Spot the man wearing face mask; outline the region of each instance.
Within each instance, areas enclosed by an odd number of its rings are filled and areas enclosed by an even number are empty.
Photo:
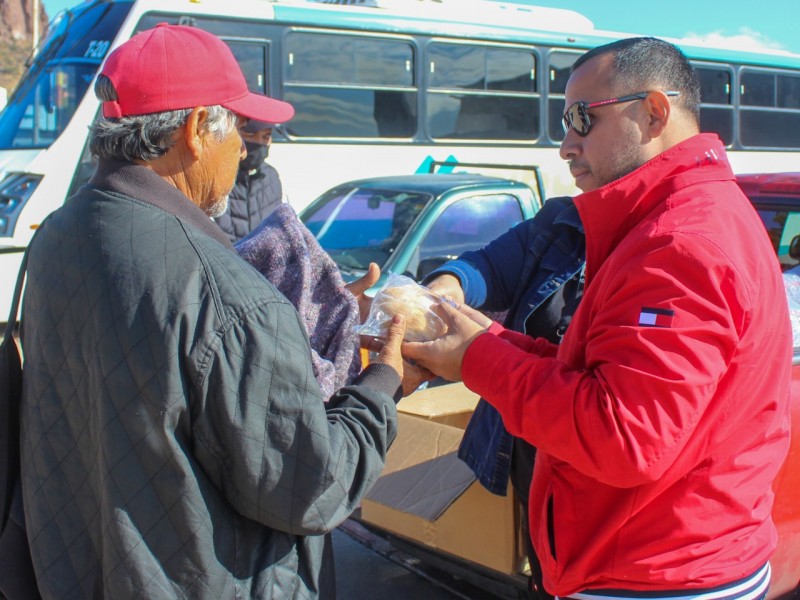
[[[234,244],[248,234],[269,215],[282,201],[282,185],[276,169],[265,162],[271,145],[273,124],[251,119],[240,132],[247,150],[247,156],[240,163],[235,186],[229,196],[229,207],[216,221]]]

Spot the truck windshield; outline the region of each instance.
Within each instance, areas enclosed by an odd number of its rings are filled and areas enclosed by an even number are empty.
[[[422,211],[433,200],[429,194],[344,186],[340,186],[328,192],[300,216],[304,223],[341,270],[345,272],[365,271],[372,261],[383,267],[402,239]]]
[[[29,61],[28,70],[20,81],[0,116],[0,149],[18,149],[47,148],[63,132],[88,89],[122,22],[132,6],[132,2],[94,2],[62,13],[51,23],[47,37],[42,42],[39,50]]]

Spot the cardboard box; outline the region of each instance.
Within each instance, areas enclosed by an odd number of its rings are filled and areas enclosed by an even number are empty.
[[[431,388],[418,391],[401,400],[398,404],[398,411],[421,418],[463,429],[465,429],[478,402],[479,396],[465,387],[463,383],[459,382]]]
[[[505,574],[519,574],[523,561],[517,502],[510,487],[506,498],[490,494],[477,482],[473,473],[456,455],[464,430],[440,421],[456,420],[465,424],[477,401],[460,383],[417,392],[401,402],[405,404],[399,412],[398,436],[389,451],[384,472],[361,504],[361,520],[372,525],[415,542]],[[449,408],[439,407],[435,402],[437,398],[454,400]],[[465,420],[462,409],[469,402],[473,402]],[[425,406],[432,408],[426,413]]]

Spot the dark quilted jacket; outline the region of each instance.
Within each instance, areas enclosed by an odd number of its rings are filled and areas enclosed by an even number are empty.
[[[256,228],[282,201],[282,185],[277,170],[269,164],[265,163],[252,175],[240,169],[235,185],[229,196],[228,210],[215,220],[233,244],[243,238]]]
[[[236,255],[217,226],[175,189],[141,166],[102,163],[93,180],[51,217],[32,248],[24,307],[25,376],[22,415],[22,468],[26,523],[39,585],[46,598],[98,598],[124,599],[333,598],[333,564],[323,536],[347,517],[379,475],[387,448],[395,434],[398,375],[386,365],[373,365],[325,406],[312,370],[308,340],[294,308],[258,272]]]

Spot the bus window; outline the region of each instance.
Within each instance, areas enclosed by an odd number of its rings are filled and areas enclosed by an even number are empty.
[[[792,95],[800,92],[800,76],[779,71],[743,69],[741,74],[740,93],[740,102],[741,106],[739,119],[741,144],[746,147],[800,148],[800,138],[797,134],[800,129],[800,97]]]
[[[788,112],[777,112],[742,110],[740,114],[741,141],[743,146],[785,148],[800,148],[800,139],[797,134],[800,129],[800,111]]]
[[[531,50],[437,42],[429,45],[429,85],[427,97],[428,123],[429,133],[433,138],[531,140],[539,136],[539,99],[536,81],[536,57]]]
[[[777,106],[783,108],[800,109],[800,75],[777,75]]]
[[[734,137],[733,126],[734,116],[733,107],[725,108],[701,106],[700,111],[700,126],[701,132],[714,133],[718,135],[724,145],[729,146],[733,143]]]
[[[580,55],[579,53],[553,52],[549,54],[548,63],[548,134],[551,140],[558,142],[563,141],[564,133],[561,121],[565,109],[564,102],[564,97],[566,85],[569,78],[571,67]]]
[[[695,65],[701,88],[700,128],[704,132],[716,133],[727,147],[734,143],[734,133],[733,129],[734,115],[732,100],[732,71],[728,68],[721,68],[702,65]]]
[[[528,52],[497,50],[489,49],[486,54],[487,62],[486,68],[487,76],[487,89],[492,90],[530,93],[537,92],[536,77],[536,62],[532,54]]]
[[[775,106],[775,75],[771,73],[761,72],[751,72],[743,71],[741,78],[741,101],[742,105],[753,106],[765,106],[770,107]]]
[[[727,105],[731,104],[731,73],[730,69],[724,68],[716,68],[705,66],[695,65],[701,88],[701,99],[703,103],[712,104],[722,104]]]
[[[414,77],[414,50],[409,42],[401,40],[304,32],[293,32],[287,35],[284,54],[286,65],[285,100],[293,104],[297,115],[284,127],[291,136],[302,137],[367,138],[386,137],[407,138],[413,136],[417,128],[417,96]]]
[[[224,40],[229,47],[240,66],[248,84],[248,89],[252,92],[263,94],[268,94],[265,78],[267,59],[267,47],[262,43],[242,42],[236,41]]]

